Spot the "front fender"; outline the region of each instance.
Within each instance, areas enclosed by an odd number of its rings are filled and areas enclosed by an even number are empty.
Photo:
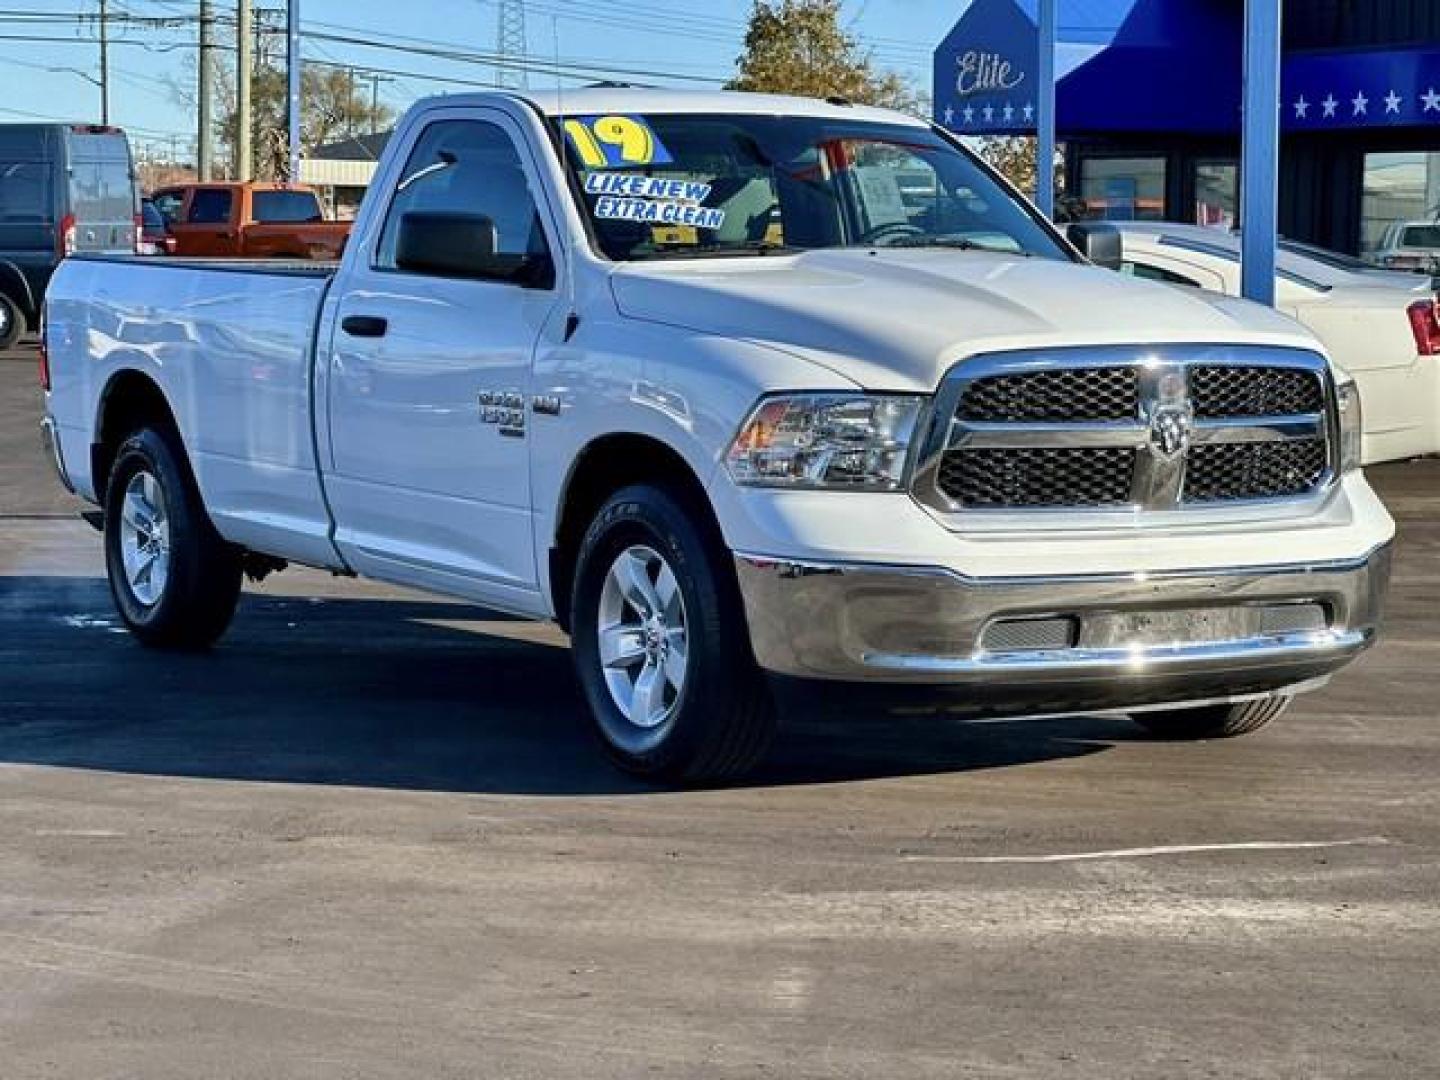
[[[657,324],[611,318],[585,320],[571,342],[543,344],[536,358],[531,398],[558,405],[558,413],[531,411],[531,478],[537,565],[547,577],[548,552],[557,537],[568,479],[574,464],[595,440],[620,434],[648,437],[675,451],[707,489],[737,428],[762,394],[782,390],[855,390],[833,372],[796,356],[751,341],[690,332]]]

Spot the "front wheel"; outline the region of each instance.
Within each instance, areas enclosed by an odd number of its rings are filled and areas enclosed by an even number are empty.
[[[205,511],[183,455],[171,432],[146,428],[129,437],[120,447],[107,487],[104,542],[109,583],[119,613],[132,634],[147,646],[177,649],[204,649],[218,639],[231,622],[240,591],[242,571],[240,552],[217,534]]]
[[[1132,719],[1156,737],[1175,740],[1193,740],[1234,737],[1250,733],[1264,726],[1285,711],[1292,699],[1284,694],[1245,702],[1204,706],[1193,708],[1134,713]]]
[[[739,775],[754,765],[767,749],[775,728],[775,711],[769,688],[751,653],[738,587],[725,564],[723,546],[696,522],[699,512],[667,490],[639,484],[615,493],[601,508],[583,540],[578,559],[571,621],[576,662],[596,731],[609,757],[624,770],[654,779],[685,782],[711,781]]]

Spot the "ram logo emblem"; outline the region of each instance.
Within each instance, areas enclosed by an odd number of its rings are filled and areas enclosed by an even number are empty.
[[[1187,411],[1169,407],[1163,407],[1155,410],[1151,417],[1149,428],[1149,443],[1154,453],[1165,460],[1173,460],[1185,454],[1190,444],[1191,420]]]

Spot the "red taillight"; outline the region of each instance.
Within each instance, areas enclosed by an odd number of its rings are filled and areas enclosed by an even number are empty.
[[[64,258],[74,254],[77,246],[76,231],[76,223],[73,215],[67,215],[62,219],[57,237],[57,248],[60,258]]]
[[[1433,356],[1440,355],[1440,308],[1435,300],[1421,300],[1410,305],[1406,310],[1416,342],[1418,353],[1424,356]]]

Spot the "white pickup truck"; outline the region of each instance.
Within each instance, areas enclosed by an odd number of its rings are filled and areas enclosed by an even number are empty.
[[[911,117],[849,104],[738,94],[598,88],[549,96],[499,92],[422,101],[394,132],[339,268],[101,257],[66,260],[50,289],[45,328],[48,440],[64,483],[102,508],[109,577],[120,616],[144,644],[183,649],[210,646],[231,622],[242,580],[292,562],[444,593],[567,628],[596,733],[622,768],[675,781],[734,775],[758,759],[777,721],[768,673],[829,681],[940,685],[974,707],[1008,713],[1119,710],[1166,737],[1221,737],[1255,729],[1372,644],[1388,579],[1393,523],[1357,468],[1360,426],[1355,391],[1301,326],[1257,305],[1126,278],[1095,266],[997,176],[947,134]],[[1113,233],[1076,233],[1098,261],[1114,260]]]

